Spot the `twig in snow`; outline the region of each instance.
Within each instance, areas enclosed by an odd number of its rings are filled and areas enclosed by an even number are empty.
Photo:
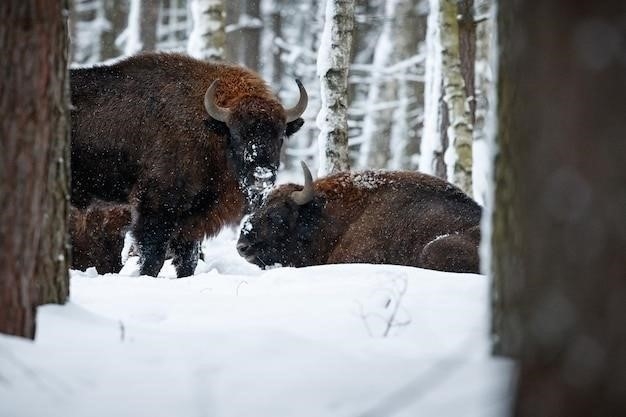
[[[391,307],[391,313],[388,315],[378,312],[365,312],[362,302],[356,301],[359,307],[359,316],[362,320],[367,331],[370,336],[374,338],[374,333],[371,328],[369,322],[371,318],[376,318],[385,324],[385,328],[380,337],[388,337],[392,328],[397,327],[403,327],[408,325],[412,322],[410,318],[400,322],[397,317],[401,309],[407,311],[401,306],[403,297],[407,291],[408,285],[408,281],[406,277],[402,278],[394,278],[392,282],[392,288],[385,288],[381,290],[388,294],[383,307],[387,312]],[[398,282],[403,283],[398,287]]]
[[[120,319],[119,323],[120,337],[120,341],[123,342],[125,341],[125,328],[124,324]]]
[[[248,282],[244,280],[243,280],[239,282],[236,288],[236,296],[240,295],[239,294],[239,290],[242,284],[248,284]]]

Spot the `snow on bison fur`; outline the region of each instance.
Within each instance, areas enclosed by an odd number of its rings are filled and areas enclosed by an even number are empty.
[[[111,65],[70,70],[70,79],[72,104],[71,129],[72,204],[80,209],[86,208],[93,199],[131,204],[133,212],[132,232],[140,252],[140,274],[156,276],[162,267],[168,246],[179,261],[176,266],[178,277],[193,275],[197,262],[198,243],[205,235],[214,236],[224,225],[238,223],[248,208],[253,207],[267,188],[274,184],[283,139],[298,130],[304,124],[300,117],[307,105],[307,94],[299,81],[300,99],[293,108],[285,109],[258,74],[242,67],[220,63],[208,63],[177,54],[148,53],[128,58]]]
[[[72,247],[71,252],[72,260],[70,266],[74,269],[84,270],[93,266],[101,274],[119,272],[122,267],[121,254],[124,244],[124,237],[131,224],[131,211],[128,205],[115,204],[100,202],[91,203],[86,209],[80,210],[74,207],[70,207],[70,234]]]
[[[277,264],[296,267],[336,263],[382,263],[414,266],[453,272],[479,272],[478,248],[480,236],[481,207],[458,188],[438,178],[415,172],[384,171],[342,172],[314,181],[304,162],[305,186],[289,184],[278,187],[269,195],[263,206],[249,217],[243,226],[237,246],[238,251],[245,259],[262,267]]]

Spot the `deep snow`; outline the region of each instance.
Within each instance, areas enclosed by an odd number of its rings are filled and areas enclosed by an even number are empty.
[[[384,265],[332,265],[297,269],[279,268],[263,271],[239,258],[234,248],[236,232],[228,230],[204,246],[206,262],[201,262],[192,278],[177,279],[169,263],[161,272],[161,278],[137,277],[136,259],[131,257],[120,274],[97,275],[96,270],[72,271],[70,301],[67,305],[39,307],[36,342],[0,335],[0,417],[141,416],[160,417],[183,416],[407,416],[470,416],[483,417],[504,415],[508,402],[512,363],[488,356],[488,280],[480,275],[443,273],[415,268]],[[382,337],[394,309],[398,311],[388,337]]]

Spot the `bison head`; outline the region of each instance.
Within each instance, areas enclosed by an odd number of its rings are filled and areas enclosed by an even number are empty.
[[[312,248],[312,240],[318,233],[324,202],[323,197],[315,195],[311,174],[307,166],[302,162],[305,179],[305,185],[300,189],[296,190],[293,185],[283,186],[273,191],[259,210],[251,215],[244,223],[237,246],[240,255],[250,262],[263,267],[279,264],[286,266],[302,266],[310,264],[310,260],[317,255]]]
[[[249,205],[254,208],[258,206],[274,183],[279,163],[280,153],[284,138],[296,132],[302,126],[303,121],[300,117],[306,109],[308,99],[307,94],[301,82],[296,80],[300,93],[299,102],[292,108],[285,110],[278,101],[257,95],[244,95],[238,99],[235,105],[229,108],[218,106],[215,101],[215,95],[219,80],[215,80],[206,92],[204,102],[208,114],[214,119],[225,124],[229,132],[229,156],[236,170],[240,185],[246,195]]]

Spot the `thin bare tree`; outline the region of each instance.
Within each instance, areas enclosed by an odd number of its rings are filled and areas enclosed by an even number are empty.
[[[352,34],[354,27],[354,0],[326,0],[324,31],[318,56],[318,73],[321,85],[321,109],[317,119],[317,124],[320,129],[318,140],[320,155],[319,168],[318,172],[320,176],[335,172],[349,169],[347,112],[348,108],[348,73],[350,61],[352,41]]]

